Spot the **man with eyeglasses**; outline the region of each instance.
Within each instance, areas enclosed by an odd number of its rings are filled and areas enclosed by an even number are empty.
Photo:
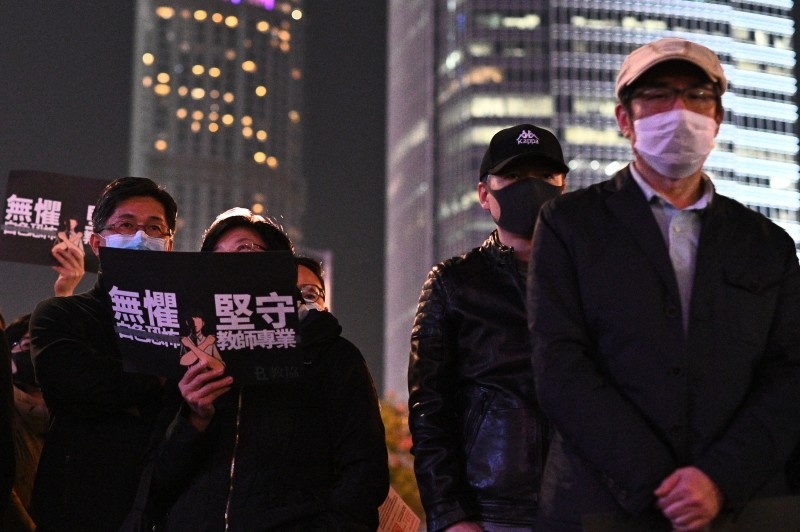
[[[157,377],[123,372],[114,325],[112,306],[104,284],[101,266],[96,285],[87,293],[49,299],[40,303],[32,315],[30,326],[32,351],[37,377],[54,420],[46,437],[34,488],[32,513],[40,531],[116,530],[133,503],[141,472],[142,462],[162,403],[161,382]],[[133,249],[168,251],[172,249],[177,212],[176,202],[165,190],[147,178],[125,177],[115,180],[104,189],[93,211],[92,220],[94,230],[89,242],[93,252],[99,256],[99,248],[104,246]]]
[[[618,126],[633,148],[633,162],[609,180],[562,196],[543,208],[534,237],[528,299],[535,382],[542,407],[556,428],[545,469],[537,524],[544,530],[713,530],[725,525],[750,501],[787,494],[786,464],[800,432],[800,272],[794,242],[779,226],[716,191],[704,167],[723,117],[721,98],[728,84],[718,57],[704,46],[678,38],[666,38],[639,47],[625,59],[616,82]],[[761,523],[755,529],[774,529]]]
[[[325,295],[325,285],[323,277],[322,266],[319,261],[310,257],[298,256],[295,260],[297,267],[297,286],[304,304],[307,310],[327,311]]]

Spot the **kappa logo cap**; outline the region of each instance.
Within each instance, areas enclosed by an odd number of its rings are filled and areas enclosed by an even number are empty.
[[[535,160],[540,159],[543,165],[556,171],[566,174],[569,170],[564,161],[561,145],[555,136],[548,130],[529,124],[521,124],[501,130],[494,135],[481,162],[479,180],[490,174],[498,174],[511,162],[523,158]]]
[[[615,92],[618,99],[622,91],[636,81],[643,74],[656,65],[666,61],[675,60],[682,60],[693,64],[700,68],[708,77],[710,81],[718,85],[721,94],[725,92],[728,84],[721,64],[716,54],[708,48],[699,44],[680,38],[671,37],[660,39],[642,46],[630,53],[623,62],[616,81]]]

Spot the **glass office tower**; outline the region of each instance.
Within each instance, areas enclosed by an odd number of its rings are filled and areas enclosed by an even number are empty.
[[[410,332],[420,290],[430,266],[479,245],[493,228],[492,220],[477,204],[478,165],[489,140],[498,129],[525,121],[550,129],[560,138],[569,164],[568,189],[576,189],[607,178],[632,159],[628,141],[620,135],[614,116],[615,99],[613,90],[616,74],[625,56],[636,47],[661,37],[678,36],[704,44],[719,54],[729,81],[729,90],[722,98],[726,110],[716,146],[705,166],[719,191],[770,217],[800,243],[796,120],[792,2],[787,0],[765,0],[754,2],[670,0],[637,1],[561,0],[534,2],[523,0],[389,0],[387,149],[385,351],[384,389],[405,394]]]
[[[305,187],[301,165],[302,136],[300,111],[303,85],[303,20],[302,0],[141,0],[137,1],[130,174],[150,177],[167,187],[180,206],[176,248],[180,250],[198,250],[200,236],[216,214],[233,206],[245,206],[261,214],[280,213],[284,227],[296,236],[300,229],[286,224],[285,220],[299,222],[305,207]]]

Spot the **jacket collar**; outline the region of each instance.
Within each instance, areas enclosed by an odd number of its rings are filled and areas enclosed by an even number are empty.
[[[501,243],[499,239],[498,231],[495,229],[487,238],[484,242],[481,247],[485,252],[500,263],[510,263],[513,259],[514,249]]]

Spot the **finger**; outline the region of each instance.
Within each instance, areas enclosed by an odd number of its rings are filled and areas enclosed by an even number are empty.
[[[206,360],[190,366],[179,383],[179,387],[182,391],[190,392],[199,390],[210,382],[218,379],[224,374],[224,368],[209,369]]]
[[[680,476],[676,473],[672,473],[664,479],[654,492],[655,497],[662,497],[666,495],[672,491],[676,486],[680,480]]]
[[[212,395],[220,390],[228,389],[232,386],[233,380],[230,376],[215,379],[206,383],[195,391],[199,394],[204,395]]]

